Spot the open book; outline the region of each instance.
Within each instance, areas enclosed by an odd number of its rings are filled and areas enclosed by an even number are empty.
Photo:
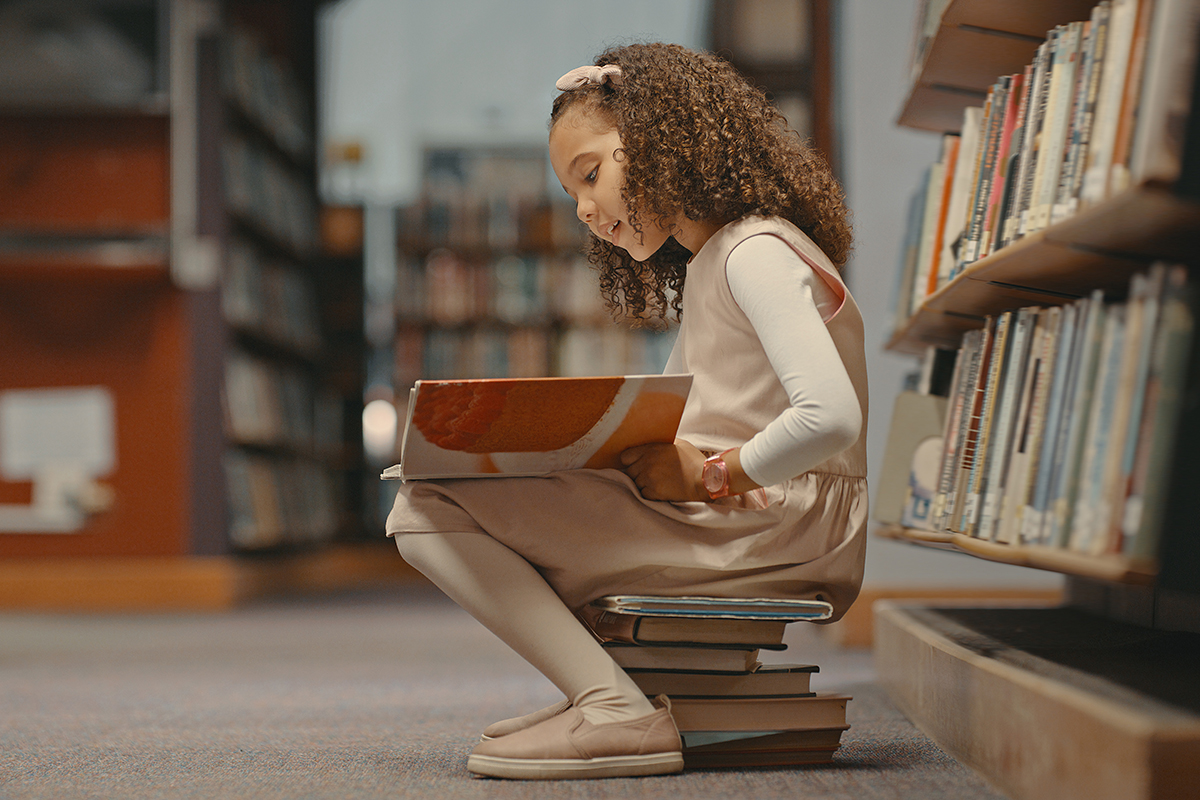
[[[384,471],[381,478],[407,480],[541,475],[558,470],[585,468],[619,468],[619,454],[628,447],[655,442],[673,442],[693,378],[690,374],[610,377],[536,378],[418,381],[411,390],[401,448],[401,463]]]

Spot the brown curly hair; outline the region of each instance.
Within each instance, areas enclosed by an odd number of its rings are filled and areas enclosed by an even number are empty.
[[[595,114],[614,125],[621,140],[626,169],[622,195],[635,231],[648,220],[663,224],[680,214],[697,221],[732,221],[748,215],[778,216],[803,230],[839,268],[845,263],[851,249],[852,232],[842,190],[822,156],[794,132],[761,91],[748,83],[730,64],[712,54],[661,42],[612,47],[595,59],[595,66],[619,65],[622,72],[619,88],[606,82],[560,93],[553,102],[550,129],[572,108]],[[637,320],[666,319],[669,306],[679,319],[687,260],[693,255],[673,238],[645,262],[634,261],[627,252],[592,235],[587,258],[599,270],[602,294],[613,313],[625,313]]]

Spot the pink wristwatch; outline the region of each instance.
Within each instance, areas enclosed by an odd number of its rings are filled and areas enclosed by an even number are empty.
[[[728,467],[723,457],[735,448],[730,448],[720,453],[714,454],[705,460],[702,471],[702,483],[710,498],[715,500],[730,495],[730,476]]]

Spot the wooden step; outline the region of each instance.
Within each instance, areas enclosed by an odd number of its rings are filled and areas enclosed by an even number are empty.
[[[880,601],[875,608],[875,658],[878,677],[900,709],[947,752],[971,766],[1015,800],[1156,800],[1197,797],[1200,775],[1200,634],[1161,631],[1112,621],[1069,608],[954,608]]]

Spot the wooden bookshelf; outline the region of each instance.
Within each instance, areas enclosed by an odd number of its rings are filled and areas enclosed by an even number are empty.
[[[875,530],[876,536],[924,546],[936,547],[1010,565],[1047,570],[1105,582],[1152,586],[1158,571],[1156,562],[1136,559],[1114,554],[1098,555],[1094,556],[1053,547],[1032,545],[1012,545],[984,540],[961,534],[942,531],[931,531],[893,526],[883,526]]]
[[[1109,296],[1119,297],[1126,291],[1130,277],[1156,259],[1189,260],[1194,253],[1194,242],[1200,239],[1200,204],[1178,196],[1165,186],[1149,184],[1132,188],[1051,227],[1028,236],[972,264],[922,303],[916,313],[893,334],[886,347],[896,352],[920,354],[929,346],[956,347],[963,331],[983,326],[985,316],[1029,305],[1058,305],[1070,302],[1099,287]]]
[[[945,530],[927,531],[886,524],[874,531],[884,538],[1009,565],[1045,570],[1067,576],[1066,604],[1025,613],[958,606],[879,605],[876,614],[876,655],[881,679],[899,706],[947,751],[973,766],[1015,800],[1160,798],[1189,797],[1200,778],[1200,707],[1187,694],[1159,691],[1177,675],[1190,674],[1200,642],[1199,550],[1193,534],[1200,466],[1196,397],[1200,396],[1200,352],[1193,335],[1191,350],[1179,378],[1186,401],[1175,430],[1178,442],[1168,463],[1161,521],[1147,554],[1091,553],[1043,545],[1002,543]],[[1185,172],[1177,185],[1161,179],[1134,185],[969,264],[899,323],[886,347],[894,352],[921,356],[931,347],[957,350],[965,332],[985,326],[1000,313],[1028,306],[1062,306],[1101,290],[1107,302],[1123,302],[1132,277],[1158,260],[1194,266],[1200,238],[1200,205],[1183,191]],[[999,76],[1021,72],[1053,26],[1089,18],[1094,1],[989,3],[982,0],[951,0],[938,24],[922,27],[932,34],[918,45],[921,57],[899,117],[900,125],[937,132],[959,131],[966,106],[979,106]],[[1193,158],[1200,111],[1194,107],[1187,122],[1187,159]],[[1119,639],[1121,656],[1105,648]],[[1187,300],[1192,318],[1196,313],[1195,298]]]

